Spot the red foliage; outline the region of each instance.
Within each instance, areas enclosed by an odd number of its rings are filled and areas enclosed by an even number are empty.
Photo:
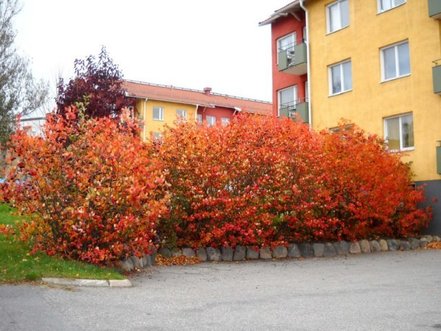
[[[288,120],[241,116],[227,126],[208,127],[191,124],[183,124],[166,133],[162,144],[155,153],[168,170],[167,180],[170,184],[171,204],[170,217],[162,220],[160,231],[164,240],[176,240],[178,245],[205,246],[267,245],[284,243],[288,241],[356,239],[379,236],[403,236],[412,235],[428,223],[428,212],[417,209],[416,205],[423,199],[422,191],[411,188],[409,169],[399,161],[398,155],[385,152],[380,140],[357,129],[350,129],[337,134],[311,132],[307,126]]]
[[[11,166],[4,196],[24,214],[32,215],[32,221],[21,231],[25,238],[33,241],[34,249],[99,264],[117,260],[133,254],[139,255],[150,252],[156,234],[156,225],[158,217],[166,212],[165,184],[161,166],[154,160],[148,158],[147,148],[133,132],[136,125],[127,118],[118,123],[114,119],[106,118],[79,121],[77,126],[69,125],[66,118],[76,117],[75,108],[66,111],[67,117],[53,115],[48,118],[43,138],[29,136],[23,131],[18,131],[11,139]]]

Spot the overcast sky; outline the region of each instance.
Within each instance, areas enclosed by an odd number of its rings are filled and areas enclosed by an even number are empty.
[[[16,41],[20,52],[31,60],[34,75],[51,82],[53,95],[58,75],[67,78],[72,76],[74,59],[83,58],[91,54],[97,55],[102,45],[106,47],[109,54],[127,79],[199,89],[209,85],[215,92],[271,101],[271,69],[270,26],[258,27],[258,22],[264,20],[275,10],[290,2],[286,0],[127,0],[21,0],[23,8],[15,22],[17,33]]]

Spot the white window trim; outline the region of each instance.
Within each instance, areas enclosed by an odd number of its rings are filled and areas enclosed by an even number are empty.
[[[281,89],[277,91],[278,103],[278,117],[280,117],[281,104],[280,99],[281,99],[280,96],[282,91],[287,90],[292,88],[294,93],[294,104],[295,108],[298,102],[298,92],[297,85],[292,85]]]
[[[351,70],[352,66],[351,59],[349,59],[328,66],[328,80],[329,96],[335,96],[350,92],[353,90],[352,70],[351,71],[351,75],[352,85],[350,89],[346,90],[344,90],[344,81],[343,64],[346,63],[351,63]],[[332,86],[332,71],[331,69],[336,66],[340,66],[340,71],[342,82],[341,81],[342,88],[341,92],[333,93]]]
[[[388,132],[387,127],[387,120],[394,119],[398,118],[399,122],[399,135],[400,139],[399,140],[400,144],[400,148],[398,150],[396,149],[391,149],[387,151],[391,152],[395,152],[410,151],[415,150],[415,140],[414,142],[414,146],[410,147],[403,147],[402,144],[403,144],[402,137],[402,118],[409,115],[412,115],[412,123],[413,121],[413,113],[409,112],[411,113],[406,113],[398,115],[383,118],[384,132],[384,140],[387,141],[388,139],[388,135],[387,137]]]
[[[410,56],[410,45],[409,48],[409,73],[401,75],[399,75],[399,66],[398,51],[398,46],[399,46],[406,43],[409,44],[408,40],[406,40],[397,43],[380,48],[380,52],[381,72],[381,83],[390,81],[410,76],[411,75]],[[388,49],[390,48],[394,48],[395,62],[397,76],[386,79],[385,76],[385,67],[384,54],[384,50]]]
[[[158,121],[164,121],[164,108],[162,107],[158,107],[154,106],[152,110],[152,116],[153,120]],[[160,118],[155,118],[154,110],[155,108],[160,109]]]
[[[332,31],[331,30],[330,10],[329,9],[330,7],[336,4],[338,4],[340,10],[340,2],[343,0],[338,0],[331,3],[326,6],[326,18],[327,34],[331,34],[341,30],[348,27],[350,24],[350,10],[348,9],[348,24],[343,26],[342,24],[339,28],[338,28]],[[348,1],[348,6],[349,8],[349,0]]]
[[[398,5],[394,6],[391,7],[391,8],[383,10],[381,10],[381,1],[383,0],[377,0],[377,13],[380,14],[384,13],[399,7],[405,5],[407,2],[407,0],[404,0],[404,2]]]

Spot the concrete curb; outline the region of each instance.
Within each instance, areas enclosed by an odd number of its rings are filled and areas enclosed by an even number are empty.
[[[42,282],[49,284],[58,285],[68,286],[83,287],[132,287],[131,283],[128,279],[118,280],[108,280],[86,279],[81,279],[59,278],[42,278]]]

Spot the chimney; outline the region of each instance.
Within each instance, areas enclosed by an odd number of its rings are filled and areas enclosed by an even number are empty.
[[[209,95],[211,94],[212,88],[210,87],[204,87],[203,92],[205,93],[203,94]]]

